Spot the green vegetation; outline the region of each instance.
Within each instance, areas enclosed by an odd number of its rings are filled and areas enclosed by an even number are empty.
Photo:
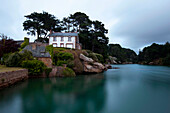
[[[66,77],[72,77],[76,76],[75,72],[71,69],[67,67],[66,66],[65,71],[64,69],[62,74]]]
[[[104,61],[103,55],[96,53],[93,52],[89,50],[83,50],[83,54],[88,57],[93,59],[93,60],[97,62],[104,63],[105,59]]]
[[[55,16],[50,14],[46,12],[40,13],[34,12],[29,15],[24,16],[28,19],[25,21],[24,21],[23,25],[25,32],[26,30],[28,35],[34,35],[34,37],[37,33],[37,39],[40,39],[41,36],[44,35],[45,39],[49,30],[50,31],[52,28],[54,31],[59,21],[57,20]]]
[[[57,66],[62,66],[62,64],[66,64],[71,61],[73,60],[73,55],[71,53],[65,52],[60,52],[56,55],[57,57]]]
[[[6,66],[9,67],[20,67],[21,61],[20,62],[21,58],[21,55],[20,54],[16,52],[17,53],[14,53],[10,54],[6,61],[5,62]]]
[[[32,53],[26,50],[22,53],[19,53],[17,52],[9,54],[5,54],[3,57],[3,61],[6,66],[9,67],[21,67],[22,62],[26,60],[33,60],[33,58]]]
[[[26,60],[28,61],[24,61],[23,60],[22,65],[23,68],[27,68],[29,72],[29,75],[38,75],[42,73],[46,67],[43,62],[42,62],[38,60]]]
[[[150,64],[148,63],[153,62],[153,64],[158,65],[170,65],[170,44],[169,42],[165,43],[167,44],[161,45],[154,43],[150,46],[144,48],[143,51],[140,51],[138,57],[138,62],[142,63],[143,64]]]
[[[44,69],[46,76],[50,76],[49,75],[52,70],[52,68],[46,68]]]
[[[170,54],[169,54],[164,58],[163,58],[162,62],[164,66],[165,65],[170,66]]]
[[[61,21],[57,19],[56,18],[54,15],[47,13],[49,12],[36,13],[38,12],[34,12],[30,14],[25,16],[27,20],[24,21],[23,25],[25,32],[26,30],[29,35],[34,35],[34,37],[37,33],[37,40],[43,42],[47,42],[46,37],[47,37],[47,33],[51,30],[55,32],[63,32],[61,31],[70,32],[79,32],[79,40],[82,45],[82,48],[90,50],[96,53],[102,54],[105,60],[106,57],[107,59],[107,45],[109,41],[109,38],[105,35],[109,32],[108,31],[103,23],[97,20],[90,20],[89,16],[84,13],[80,12],[77,12],[73,14],[71,14],[67,17],[64,17]],[[44,41],[42,37],[42,36],[44,36]]]
[[[88,55],[86,56],[90,58],[91,58],[95,61],[97,62],[98,61],[98,57],[97,59],[96,54],[89,50],[87,50]]]
[[[63,64],[67,64],[67,61],[58,60],[57,62],[57,66],[63,66]]]
[[[118,44],[109,44],[108,50],[108,54],[111,56],[115,57],[119,60],[117,61],[126,62],[132,62],[136,63],[137,61],[137,57],[136,53],[132,50],[124,48],[123,48]]]
[[[5,54],[3,57],[4,61],[3,59],[4,64],[8,67],[20,67],[27,68],[29,72],[29,75],[37,75],[42,73],[46,67],[43,62],[36,60],[32,60],[34,59],[31,52],[26,50],[22,53],[17,52],[9,54]],[[20,69],[22,68],[3,68],[3,70],[15,70]]]
[[[28,44],[29,46],[29,38],[24,37],[24,41],[21,45],[20,50],[21,52]]]
[[[72,70],[74,67],[74,60],[68,60],[67,63],[67,67],[71,68]]]
[[[73,55],[71,53],[65,52],[59,52],[57,55],[58,60],[68,61],[69,60],[73,60]]]
[[[0,65],[0,72],[6,72],[19,70],[20,70],[24,68],[14,67],[7,67],[4,65]]]
[[[100,63],[104,63],[104,59],[102,55],[100,54],[95,53],[95,54],[97,58]]]
[[[1,81],[2,83],[6,81],[5,80],[4,78],[1,78]]]
[[[0,62],[1,60],[1,59],[4,55],[9,53],[13,53],[17,51],[18,51],[20,46],[12,39],[2,34],[1,36],[0,34],[0,38],[2,38],[0,41]]]

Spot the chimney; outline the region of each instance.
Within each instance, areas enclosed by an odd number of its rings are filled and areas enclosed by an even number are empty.
[[[50,34],[52,34],[52,30],[50,30]]]

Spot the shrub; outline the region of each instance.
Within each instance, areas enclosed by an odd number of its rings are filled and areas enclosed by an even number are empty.
[[[67,49],[65,48],[59,47],[61,48],[54,48],[54,51],[63,51]]]
[[[71,68],[72,70],[74,66],[74,61],[72,60],[68,60],[67,63],[67,67]]]
[[[22,61],[27,60],[33,60],[34,59],[32,55],[32,52],[28,51],[29,50],[24,50],[23,54],[22,52],[21,54],[22,60],[21,58]]]
[[[65,61],[69,60],[73,60],[73,55],[71,53],[65,52],[59,52],[57,55],[58,60],[62,60]]]
[[[67,64],[67,61],[59,60],[57,62],[57,66],[63,66],[63,64]]]
[[[71,69],[67,67],[66,67],[64,71],[63,69],[62,75],[63,73],[64,77],[72,77],[76,76],[75,72]]]
[[[44,70],[46,75],[49,76],[49,75],[52,70],[52,68],[45,68]]]
[[[1,60],[1,64],[5,65],[5,61],[6,62],[8,58],[12,53],[6,53],[8,54],[4,54]]]
[[[4,78],[1,78],[1,81],[2,83],[6,81],[5,80]]]
[[[98,58],[96,57],[95,53],[89,53],[88,57],[92,58],[94,61],[98,62]]]
[[[18,53],[14,53],[10,54],[8,58],[7,59],[6,61],[5,59],[5,65],[8,67],[20,67],[21,65],[21,58],[22,58],[20,54]]]
[[[24,37],[24,41],[21,45],[20,50],[21,52],[23,48],[24,49],[28,44],[29,46],[29,38]]]
[[[164,58],[163,57],[162,63],[163,61],[163,65],[165,65],[170,66],[170,54],[168,55]]]
[[[42,73],[46,66],[45,67],[44,63],[38,60],[26,60],[28,61],[23,61],[22,63],[22,67],[25,68],[27,68],[29,73],[29,75],[37,75]]]
[[[46,46],[46,51],[49,52],[50,56],[51,54],[52,61],[54,61],[53,49],[53,45],[48,45],[50,46]]]
[[[100,63],[104,63],[104,60],[102,55],[100,54],[95,53],[95,54],[97,58]]]
[[[84,69],[84,67],[81,61],[79,60],[81,59],[76,58],[74,61],[74,71],[79,74],[83,73]]]
[[[50,46],[46,46],[46,51],[48,51],[52,57],[53,55],[53,45],[48,45]]]

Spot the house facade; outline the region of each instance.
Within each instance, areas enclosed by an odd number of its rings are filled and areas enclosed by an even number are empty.
[[[81,49],[81,43],[80,45],[79,40],[78,33],[74,32],[76,33],[71,32],[67,33],[51,32],[50,30],[49,39],[49,45],[53,45],[53,47],[62,47],[76,49]]]

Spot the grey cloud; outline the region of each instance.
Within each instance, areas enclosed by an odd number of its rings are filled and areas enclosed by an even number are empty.
[[[79,11],[86,13],[93,20],[99,20],[103,22],[109,30],[109,34],[108,35],[110,39],[110,43],[118,43],[125,47],[131,48],[137,51],[145,46],[149,45],[153,42],[160,43],[165,43],[166,41],[170,41],[170,6],[169,8],[170,0],[92,0],[94,1],[88,0],[64,0],[60,1],[52,0],[44,1],[46,0],[16,0],[14,1],[8,0],[1,1],[0,12],[1,17],[0,18],[0,32],[4,33],[16,39],[23,39],[23,37],[27,35],[23,28],[22,24],[25,19],[24,16],[31,13],[35,11],[41,12],[42,11],[46,11],[53,14],[60,19],[73,13]],[[35,37],[27,36],[31,38],[32,42],[35,38]]]
[[[121,15],[117,24],[111,28],[112,32],[111,35],[115,37],[114,39],[116,39],[116,37],[123,38],[121,39],[127,42],[122,43],[122,45],[132,47],[136,51],[140,48],[141,48],[154,42],[159,43],[165,43],[166,41],[170,41],[170,12],[169,14],[170,8],[168,4],[170,4],[170,1],[166,0],[163,1],[163,2],[159,0],[156,1],[150,0],[150,3],[148,4],[145,2],[144,2],[140,4],[136,4],[136,6],[135,7],[131,7],[131,4],[127,5],[130,6],[125,9],[124,10],[124,14]],[[130,10],[133,8],[134,8],[134,10]],[[128,45],[127,43],[128,41]]]

